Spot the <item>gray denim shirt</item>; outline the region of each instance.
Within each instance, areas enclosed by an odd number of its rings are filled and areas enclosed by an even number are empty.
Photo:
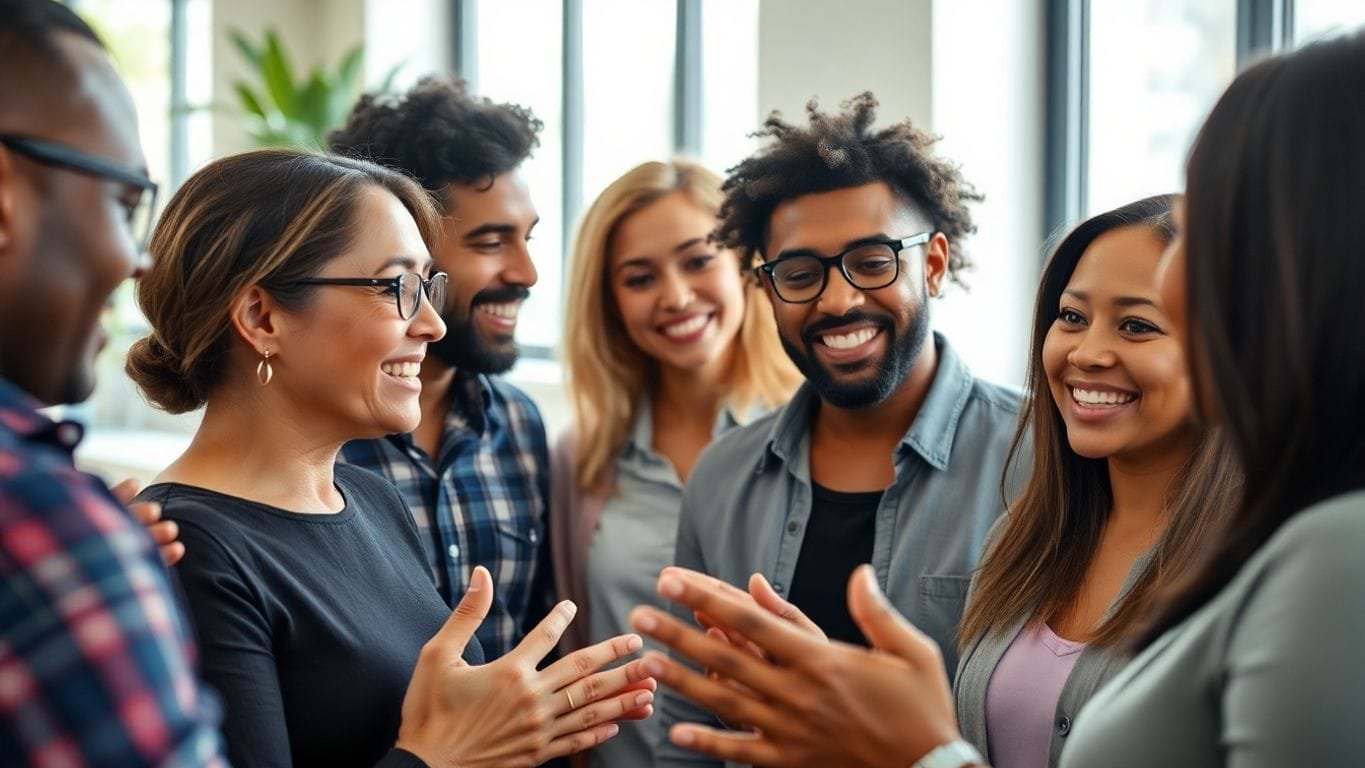
[[[895,480],[885,492],[877,512],[872,562],[881,585],[893,604],[941,646],[949,676],[957,669],[955,634],[973,571],[989,529],[1004,508],[1001,489],[1009,447],[1021,406],[1017,392],[975,379],[942,336],[934,334],[939,363],[924,404],[894,452]],[[813,389],[805,384],[785,407],[746,427],[734,429],[704,451],[684,491],[675,561],[678,565],[702,571],[744,588],[751,573],[761,572],[783,593],[794,575],[811,506],[812,493],[809,466],[809,430],[820,399]],[[674,722],[718,723],[709,713],[665,687],[659,713],[665,734]],[[721,763],[673,746],[665,736],[655,765],[715,766]],[[1018,491],[1021,473],[1013,470],[1007,482],[1007,496]],[[1015,465],[1028,467],[1028,455]]]

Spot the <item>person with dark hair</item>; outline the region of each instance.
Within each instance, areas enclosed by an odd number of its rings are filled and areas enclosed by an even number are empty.
[[[866,92],[846,103],[843,113],[829,114],[809,105],[809,126],[798,127],[772,115],[762,133],[774,141],[731,170],[721,211],[720,241],[738,252],[771,301],[782,345],[806,380],[789,403],[766,417],[720,436],[700,457],[684,490],[674,563],[740,585],[757,571],[767,579],[755,589],[771,598],[781,594],[834,640],[866,644],[841,596],[855,565],[871,561],[896,603],[945,645],[955,636],[969,581],[987,532],[1014,491],[1016,479],[1005,471],[1011,433],[1019,414],[1018,394],[974,378],[943,336],[930,333],[929,300],[968,266],[963,241],[974,229],[967,204],[980,198],[955,167],[932,152],[933,139],[906,121],[874,131],[876,100]],[[709,721],[708,714],[669,690],[662,701],[663,724]],[[695,754],[665,742],[659,752],[659,764],[708,764]]]
[[[1177,235],[1158,270],[1158,293],[1183,346],[1200,421],[1223,431],[1245,477],[1241,493],[1180,578],[1155,595],[1138,633],[1136,658],[1093,696],[1071,727],[1061,767],[1355,765],[1365,753],[1365,667],[1358,658],[1365,639],[1365,499],[1365,325],[1352,313],[1365,291],[1365,223],[1358,210],[1365,189],[1365,94],[1357,83],[1365,67],[1365,30],[1253,64],[1230,85],[1200,131],[1188,161],[1185,198],[1174,207]],[[748,690],[715,683],[650,655],[645,666],[734,721],[754,725],[761,733],[728,734],[688,726],[671,736],[711,756],[775,766],[849,766],[901,768],[911,761],[951,768],[981,763],[947,751],[960,735],[938,644],[914,627],[884,598],[871,568],[864,566],[849,583],[848,604],[876,650],[824,643],[746,598],[738,599],[695,573],[667,572],[658,584],[661,594],[742,635],[767,657],[733,647],[643,608],[634,624],[699,663],[721,670]]]
[[[435,269],[428,248],[440,232],[431,200],[411,178],[373,163],[288,150],[260,150],[216,160],[189,178],[167,205],[150,244],[154,262],[139,286],[138,299],[152,331],[130,349],[125,368],[152,402],[171,413],[205,408],[191,445],[141,493],[179,523],[188,552],[176,567],[201,645],[204,675],[225,701],[224,734],[233,763],[252,766],[413,764],[417,759],[433,765],[532,765],[595,745],[617,733],[613,721],[649,704],[651,692],[625,688],[640,683],[638,663],[596,671],[641,647],[637,636],[618,635],[537,669],[575,614],[572,603],[560,603],[512,651],[486,666],[474,631],[496,600],[488,570],[477,566],[453,615],[430,579],[415,528],[397,489],[374,473],[334,461],[347,440],[412,430],[420,416],[418,371],[427,345],[440,338],[447,276]],[[421,712],[424,697],[442,704]]]
[[[0,757],[2,763],[43,765],[221,764],[217,705],[193,675],[191,637],[155,548],[141,526],[160,514],[152,504],[126,506],[136,488],[125,482],[112,490],[74,467],[72,453],[82,437],[79,423],[54,421],[37,410],[43,406],[84,401],[94,388],[94,358],[107,340],[100,322],[113,291],[126,279],[139,277],[146,263],[143,248],[157,187],[146,175],[131,98],[96,33],[70,9],[49,0],[0,0],[0,263]],[[174,526],[163,524],[153,532],[163,544],[175,538]]]
[[[439,590],[452,604],[467,586],[473,566],[482,564],[494,575],[500,599],[478,634],[487,656],[494,659],[512,649],[553,601],[545,538],[549,487],[548,447],[542,419],[534,403],[521,391],[495,376],[510,369],[519,355],[515,335],[518,310],[538,276],[527,247],[538,218],[519,168],[537,145],[542,124],[527,109],[471,96],[461,80],[428,76],[402,96],[366,95],[355,105],[344,126],[327,137],[332,151],[399,169],[418,180],[441,209],[441,237],[432,245],[437,267],[450,275],[452,295],[443,317],[449,332],[431,345],[420,374],[422,419],[414,431],[348,443],[340,459],[382,474],[396,484],[410,506]]]
[[[1143,199],[1085,220],[1061,241],[1043,272],[1034,315],[1027,402],[1014,445],[1032,437],[1033,463],[1025,488],[993,532],[972,586],[959,635],[963,656],[953,685],[958,721],[966,739],[1001,768],[1056,767],[1077,712],[1129,659],[1126,647],[1157,594],[1176,581],[1207,547],[1222,515],[1235,505],[1241,474],[1221,433],[1196,424],[1190,382],[1181,345],[1156,292],[1156,270],[1162,254],[1174,235],[1170,195]]]

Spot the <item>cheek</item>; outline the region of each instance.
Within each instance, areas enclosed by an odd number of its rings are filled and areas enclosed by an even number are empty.
[[[633,291],[615,284],[611,289],[612,295],[623,326],[632,338],[637,338],[642,334],[647,333],[653,329],[652,318],[655,301],[652,292]]]
[[[1058,331],[1054,325],[1045,336],[1041,351],[1041,364],[1051,386],[1060,386],[1062,377],[1067,366],[1067,357],[1074,344],[1068,336]]]
[[[1172,338],[1159,342],[1160,346],[1145,351],[1141,366],[1133,365],[1130,369],[1137,383],[1152,400],[1158,400],[1151,395],[1158,395],[1162,410],[1169,413],[1172,418],[1181,418],[1192,413],[1193,409],[1192,389],[1183,354],[1177,341]]]

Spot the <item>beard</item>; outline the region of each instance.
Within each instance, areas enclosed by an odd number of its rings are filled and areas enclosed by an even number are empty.
[[[511,334],[498,341],[490,341],[483,338],[474,324],[474,315],[480,305],[503,303],[527,299],[529,290],[518,285],[481,290],[464,307],[451,307],[441,316],[447,327],[445,336],[427,345],[427,353],[458,370],[487,375],[501,374],[511,369],[518,359],[520,350]]]
[[[921,353],[929,332],[926,289],[919,309],[912,315],[905,329],[898,330],[891,318],[856,310],[837,318],[827,318],[813,323],[803,331],[799,343],[789,339],[785,333],[779,333],[782,346],[796,367],[811,384],[823,400],[836,407],[847,409],[864,409],[882,402],[899,388]],[[856,322],[871,322],[887,337],[886,353],[878,360],[826,367],[817,360],[814,350],[818,335]],[[874,372],[854,380],[847,380],[838,374],[853,374],[872,366]]]

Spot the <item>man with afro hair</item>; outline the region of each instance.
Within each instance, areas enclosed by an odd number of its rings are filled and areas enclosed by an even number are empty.
[[[1002,479],[1020,406],[1016,392],[975,379],[944,336],[930,331],[929,300],[970,266],[962,243],[974,230],[968,204],[981,199],[954,165],[933,153],[934,138],[905,121],[874,130],[877,101],[867,92],[846,102],[841,113],[825,113],[811,102],[806,126],[793,125],[774,113],[760,132],[770,143],[730,170],[718,237],[765,288],[784,347],[807,380],[786,407],[721,437],[702,454],[685,489],[674,562],[740,586],[760,572],[771,587],[753,586],[765,606],[788,601],[833,639],[867,645],[846,606],[846,586],[856,565],[871,562],[892,604],[941,645],[950,676],[956,667],[954,638],[970,580],[987,532],[1003,510]],[[707,713],[668,689],[661,703],[665,729],[680,721],[716,723]],[[711,765],[715,762],[668,743],[661,745],[658,765]]]
[[[331,151],[374,161],[406,172],[422,184],[443,211],[442,238],[433,253],[436,269],[449,274],[450,294],[442,314],[448,333],[429,345],[420,370],[422,419],[414,433],[352,442],[343,448],[342,460],[382,473],[403,492],[419,529],[439,589],[453,606],[464,592],[474,565],[485,565],[493,576],[497,600],[477,634],[490,661],[510,651],[551,606],[545,542],[548,489],[548,457],[543,420],[529,396],[494,375],[510,370],[518,355],[515,333],[518,311],[538,276],[527,246],[539,218],[519,169],[537,145],[542,124],[527,108],[472,96],[460,79],[429,76],[399,96],[367,94],[354,106],[344,126],[327,137]]]

